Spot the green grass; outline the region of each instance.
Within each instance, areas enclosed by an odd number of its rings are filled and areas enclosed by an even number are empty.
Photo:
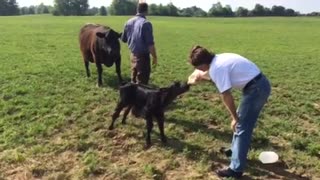
[[[63,17],[41,16],[22,16],[18,17],[0,17],[0,64],[0,178],[16,179],[20,177],[79,179],[96,178],[119,179],[216,179],[212,171],[222,164],[227,165],[229,161],[218,153],[220,146],[229,146],[232,136],[229,115],[224,107],[214,86],[209,83],[204,83],[195,87],[176,102],[166,114],[165,131],[170,141],[167,146],[161,145],[157,125],[152,136],[153,147],[148,150],[143,150],[145,126],[144,121],[130,117],[127,125],[123,126],[118,120],[114,131],[107,130],[112,112],[117,101],[118,93],[116,89],[117,79],[114,67],[103,69],[104,88],[96,88],[97,72],[95,66],[91,65],[92,78],[86,78],[84,66],[79,52],[78,33],[82,25],[88,22],[101,23],[120,31],[128,17]],[[320,132],[320,81],[319,60],[320,18],[184,18],[150,17],[154,27],[155,38],[159,57],[159,65],[152,74],[151,82],[159,86],[166,86],[175,80],[185,80],[193,70],[187,62],[188,51],[194,44],[200,44],[218,53],[225,52],[239,53],[255,62],[272,82],[272,95],[261,116],[254,134],[247,175],[262,179],[282,178],[297,179],[301,177],[320,178]],[[258,163],[258,154],[265,150],[275,150],[280,156],[281,162],[271,167]],[[129,78],[130,66],[127,46],[122,43],[122,71],[124,77]],[[239,100],[239,92],[235,91],[236,100]]]

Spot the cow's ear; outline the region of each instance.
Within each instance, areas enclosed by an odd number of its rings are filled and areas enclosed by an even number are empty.
[[[112,29],[110,29],[110,33],[111,33],[113,37],[120,38],[122,34],[123,33],[118,33],[118,32]]]
[[[114,32],[114,33],[117,38],[121,38],[122,34],[123,33],[119,33],[115,31]]]
[[[105,38],[106,37],[106,33],[101,32],[97,32],[96,35],[97,36],[101,38]]]

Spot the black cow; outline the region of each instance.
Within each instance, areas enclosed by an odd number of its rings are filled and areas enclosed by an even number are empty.
[[[80,49],[82,54],[85,65],[87,76],[90,77],[89,65],[89,61],[96,64],[98,72],[98,86],[102,86],[102,64],[110,68],[115,62],[117,75],[118,75],[119,82],[122,82],[121,71],[121,64],[120,45],[119,38],[121,35],[112,29],[108,27],[97,24],[87,24],[81,28],[79,36],[80,45]]]
[[[127,107],[122,120],[122,124],[125,124],[127,115],[131,111],[134,116],[138,117],[142,117],[146,120],[147,124],[147,128],[146,147],[150,147],[151,143],[150,134],[152,130],[153,126],[153,118],[156,118],[159,128],[162,142],[166,144],[166,137],[164,133],[164,112],[166,107],[179,95],[189,90],[189,85],[185,83],[175,82],[171,86],[164,88],[153,88],[140,84],[128,83],[120,87],[120,99],[118,103],[114,113],[112,116],[112,122],[108,129],[112,130],[114,128],[114,124],[119,115],[123,108]]]

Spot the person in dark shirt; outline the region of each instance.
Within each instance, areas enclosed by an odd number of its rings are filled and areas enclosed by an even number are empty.
[[[152,61],[153,65],[157,65],[157,57],[155,45],[154,41],[152,24],[145,18],[148,12],[148,3],[139,3],[137,8],[137,12],[136,16],[128,20],[125,25],[124,30],[122,34],[121,39],[123,42],[128,43],[128,46],[131,52],[130,58],[131,60],[131,81],[134,83],[148,84],[150,76],[151,71],[150,58],[150,53],[152,56]]]

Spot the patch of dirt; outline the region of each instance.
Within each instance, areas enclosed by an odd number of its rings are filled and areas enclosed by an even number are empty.
[[[316,102],[318,103],[313,103],[314,109],[318,111],[319,113],[320,111],[320,102]]]
[[[202,93],[202,95],[201,95],[204,100],[209,100],[213,102],[221,102],[220,97],[220,96],[214,93]]]
[[[42,156],[37,157],[37,159],[28,159],[22,164],[8,165],[4,166],[7,167],[3,174],[7,179],[19,179],[24,180],[41,179],[49,176],[56,173],[58,177],[67,177],[71,174],[74,174],[74,171],[80,167],[78,167],[79,161],[78,163],[77,153],[71,151],[67,151],[55,156],[54,154],[50,155]]]

